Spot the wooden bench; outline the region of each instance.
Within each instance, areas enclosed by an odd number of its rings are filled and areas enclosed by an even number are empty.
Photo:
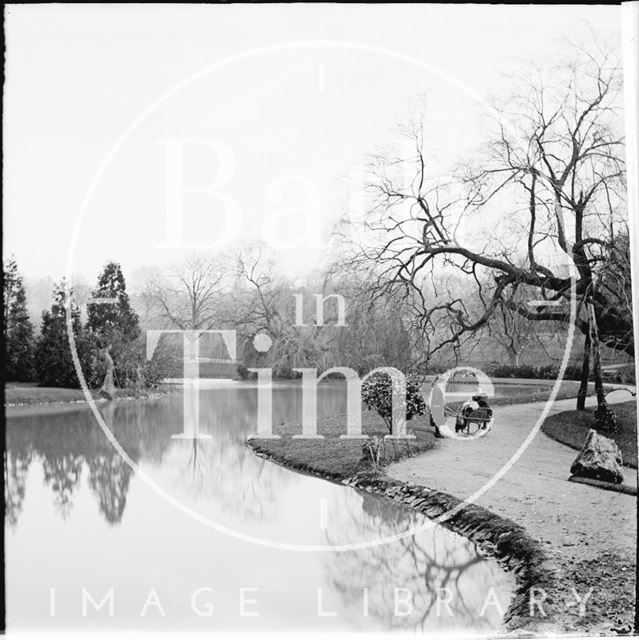
[[[467,434],[471,434],[471,430],[470,428],[473,423],[478,427],[472,433],[474,433],[478,430],[485,427],[492,419],[492,411],[487,408],[481,407],[478,409],[474,410],[465,416],[461,416],[461,419],[466,423],[462,429],[457,429],[456,425],[456,431],[466,432]]]

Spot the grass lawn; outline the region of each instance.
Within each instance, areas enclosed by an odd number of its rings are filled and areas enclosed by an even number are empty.
[[[531,402],[546,401],[550,396],[552,387],[538,388],[526,388],[523,384],[516,394],[495,398],[490,400],[491,406],[498,406],[527,403]],[[572,398],[576,398],[579,390],[580,382],[567,380],[562,381],[555,400],[559,400]],[[589,382],[588,393],[594,394],[594,384]],[[535,380],[530,380],[532,386]]]
[[[371,467],[363,460],[362,447],[364,440],[352,440],[339,438],[346,430],[346,416],[337,416],[318,421],[318,434],[326,436],[322,439],[293,439],[292,435],[301,433],[301,429],[297,424],[281,425],[275,431],[282,439],[251,439],[251,445],[255,450],[268,455],[285,465],[303,471],[338,478],[351,476],[357,472]],[[383,464],[411,455],[421,454],[436,445],[436,439],[427,417],[422,416],[407,422],[407,430],[418,428],[416,440],[396,442],[386,441]],[[362,417],[362,433],[372,436],[383,436],[389,433],[382,419],[376,414],[370,411],[364,411]]]
[[[594,409],[587,409],[582,412],[576,410],[563,412],[550,417],[542,425],[543,432],[554,439],[577,450],[581,449],[589,429],[594,427]],[[602,434],[615,440],[622,453],[624,464],[637,469],[637,421],[636,402],[632,401],[610,405],[617,415],[619,423],[619,430],[613,434],[602,432]]]
[[[324,439],[300,439],[291,437],[302,432],[299,424],[279,425],[275,431],[282,439],[252,439],[251,446],[257,451],[273,458],[282,464],[301,471],[336,478],[350,477],[357,472],[370,468],[370,462],[363,459],[362,448],[363,440],[340,439],[339,435],[344,434],[346,430],[346,416],[338,416],[318,421],[318,434],[325,435]],[[417,439],[408,443],[387,441],[384,458],[380,462],[384,465],[406,457],[423,453],[436,447],[437,443],[428,415],[415,418],[407,423],[407,429],[416,428]],[[551,388],[540,389],[523,389],[518,394],[491,400],[493,406],[548,400]],[[375,412],[363,410],[362,419],[362,432],[370,436],[381,436],[388,435],[388,431],[382,419]],[[572,381],[563,381],[556,399],[572,398],[576,396],[580,383]],[[451,403],[452,407],[462,403]]]
[[[47,387],[40,387],[33,383],[7,383],[5,386],[5,405],[33,405],[53,403],[60,403],[83,402],[87,400],[82,389],[78,389]],[[117,397],[135,397],[134,390],[122,389],[117,389]],[[93,389],[92,393],[93,397],[97,399],[99,395],[97,391]]]

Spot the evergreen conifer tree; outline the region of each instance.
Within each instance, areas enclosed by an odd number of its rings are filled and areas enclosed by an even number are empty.
[[[22,277],[19,272],[16,260],[13,256],[9,261],[4,264],[3,275],[4,315],[5,365],[5,371],[6,379],[10,381],[28,382],[34,379],[34,357],[35,345],[34,328],[29,318],[27,307],[26,294]]]

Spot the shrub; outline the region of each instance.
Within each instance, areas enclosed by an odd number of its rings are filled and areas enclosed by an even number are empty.
[[[441,362],[430,362],[423,368],[423,372],[427,375],[438,375],[444,373],[452,367],[449,363]]]
[[[536,367],[535,366],[524,364],[526,365],[499,365],[493,368],[491,372],[492,376],[498,378],[505,378],[544,379],[553,380],[557,378],[559,374],[559,366],[555,364],[549,364]],[[580,379],[581,373],[581,365],[568,366],[563,379]]]
[[[362,399],[367,408],[378,412],[384,421],[389,431],[392,432],[392,399],[393,383],[390,374],[383,372],[376,372],[365,380],[362,386]],[[413,378],[409,376],[406,380],[406,419],[409,420],[416,416],[426,414],[426,403],[420,389],[419,383]]]
[[[557,378],[559,373],[559,367],[553,364],[549,364],[538,367],[537,372],[537,377],[540,379],[545,379],[552,380]]]
[[[629,366],[623,370],[622,375],[622,382],[626,384],[630,384],[635,385],[636,383],[636,372],[634,366]]]
[[[582,368],[581,364],[567,365],[564,375],[564,379],[569,380],[581,380],[581,372]]]
[[[181,354],[176,352],[169,344],[158,344],[150,360],[146,360],[145,346],[141,340],[136,341],[137,350],[134,360],[137,364],[136,372],[140,378],[133,377],[137,380],[138,385],[145,389],[156,388],[166,378],[171,377],[173,371],[182,366]]]
[[[164,379],[172,377],[173,373],[182,367],[181,354],[169,344],[160,342],[156,347],[152,356],[148,361],[146,357],[146,346],[144,338],[139,337],[128,342],[119,341],[113,347],[111,354],[115,365],[114,369],[115,383],[118,388],[126,388],[138,391],[145,389],[157,388]],[[94,388],[102,386],[106,372],[105,359],[100,354],[97,358],[93,367],[94,375]]]
[[[536,372],[534,367],[530,365],[502,365],[495,368],[493,372],[493,377],[510,378],[532,378],[536,377]]]

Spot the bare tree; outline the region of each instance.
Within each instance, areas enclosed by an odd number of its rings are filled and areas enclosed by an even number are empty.
[[[419,122],[405,128],[414,146],[414,155],[408,158],[378,156],[373,159],[371,188],[374,200],[366,225],[373,242],[359,246],[358,268],[377,264],[378,291],[390,291],[419,303],[414,307],[425,334],[438,335],[435,345],[430,338],[429,356],[449,345],[457,346],[484,326],[503,307],[530,321],[568,321],[571,296],[576,295],[578,310],[575,325],[585,334],[590,333],[591,323],[585,305],[592,304],[601,343],[634,356],[632,317],[619,303],[618,294],[602,285],[603,266],[616,241],[609,231],[624,221],[625,191],[622,136],[616,131],[620,125],[619,101],[621,86],[620,70],[613,54],[580,52],[572,62],[553,69],[548,78],[542,69],[524,69],[516,80],[516,91],[496,109],[493,124],[494,137],[477,158],[461,166],[454,180],[441,181],[429,173],[423,128]],[[474,298],[482,303],[476,314],[456,290],[441,291],[435,302],[427,300],[426,291],[436,285],[436,274],[461,272],[474,286]],[[606,424],[612,414],[600,397],[598,414]]]
[[[515,310],[516,305],[527,303],[522,290],[512,289],[505,301],[498,305],[486,324],[488,337],[491,342],[501,348],[507,357],[510,365],[519,367],[523,353],[529,354],[534,350],[538,349],[544,353],[548,359],[552,360],[544,340],[549,337],[555,338],[559,333],[565,340],[566,328],[566,322],[540,321],[533,321],[523,316]]]
[[[191,254],[180,263],[165,271],[154,269],[147,271],[136,288],[135,298],[144,308],[144,317],[148,320],[153,317],[162,324],[182,330],[205,330],[213,328],[216,322],[224,290],[228,288],[231,269],[227,260],[222,256],[210,256]]]
[[[276,375],[290,376],[294,368],[311,367],[323,369],[331,365],[329,344],[331,336],[329,326],[318,326],[314,323],[298,325],[295,313],[294,287],[277,273],[274,262],[261,244],[244,249],[237,257],[236,268],[236,284],[233,294],[233,305],[227,311],[226,321],[233,324],[244,344],[245,360],[261,365],[269,364]],[[252,347],[252,341],[257,333],[265,333],[272,339],[272,346],[267,353],[257,354]],[[332,318],[327,318],[324,324],[329,325],[336,321]]]

